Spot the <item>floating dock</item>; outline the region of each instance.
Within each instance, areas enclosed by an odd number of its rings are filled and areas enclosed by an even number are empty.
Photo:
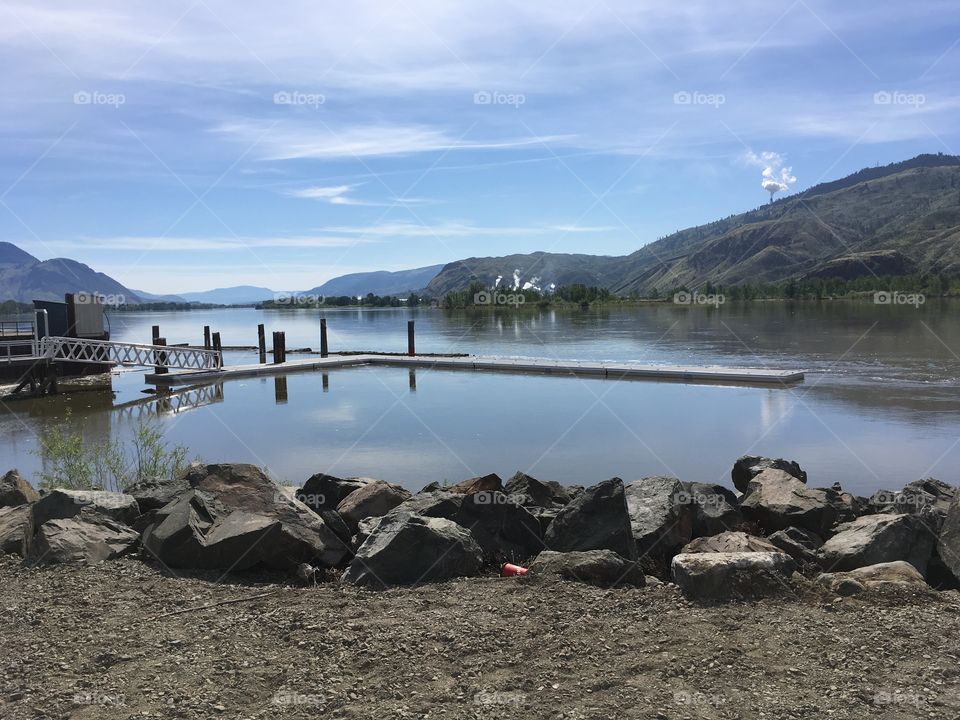
[[[262,363],[225,367],[216,370],[174,371],[162,374],[147,374],[145,379],[148,384],[169,387],[250,377],[284,375],[300,372],[329,370],[362,366],[384,366],[423,369],[490,371],[514,373],[585,376],[615,379],[657,380],[740,385],[786,385],[804,381],[804,371],[751,368],[736,368],[709,366],[682,366],[612,362],[504,358],[479,356],[455,357],[385,355],[366,354],[333,356],[276,363]]]

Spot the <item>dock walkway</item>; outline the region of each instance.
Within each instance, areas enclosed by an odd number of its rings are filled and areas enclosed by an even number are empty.
[[[361,366],[383,366],[448,370],[450,369],[601,377],[615,379],[639,379],[732,384],[739,385],[784,385],[803,381],[805,371],[750,368],[660,365],[651,364],[486,357],[482,356],[455,357],[371,355],[346,355],[290,361],[278,364],[253,364],[225,367],[219,370],[177,371],[161,374],[147,374],[145,379],[147,383],[165,387],[250,377],[280,375],[310,371],[320,371]]]

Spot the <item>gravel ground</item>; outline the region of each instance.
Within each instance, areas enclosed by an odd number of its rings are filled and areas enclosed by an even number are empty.
[[[956,592],[835,598],[819,595],[712,606],[689,603],[670,585],[605,591],[577,583],[480,578],[385,592],[362,591],[327,582],[306,589],[289,585],[279,576],[243,575],[221,580],[214,572],[175,577],[134,557],[101,564],[24,569],[14,557],[0,557],[1,656],[0,718],[525,718],[960,718],[960,595]],[[200,609],[191,608],[238,598],[243,602]]]

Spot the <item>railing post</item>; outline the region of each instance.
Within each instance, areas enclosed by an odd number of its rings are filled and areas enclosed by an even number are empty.
[[[168,373],[167,360],[167,353],[163,351],[155,351],[155,374],[164,374]],[[153,337],[153,345],[160,346],[166,346],[166,339],[161,337]]]

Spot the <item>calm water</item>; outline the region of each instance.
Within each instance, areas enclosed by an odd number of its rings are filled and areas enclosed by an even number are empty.
[[[34,454],[45,427],[68,417],[90,443],[127,435],[140,416],[158,416],[168,439],[209,461],[249,461],[265,466],[280,480],[296,485],[314,472],[381,477],[416,489],[434,480],[456,480],[493,471],[507,477],[518,469],[545,479],[586,485],[616,475],[628,480],[650,474],[671,474],[691,481],[728,482],[731,463],[745,452],[798,459],[817,486],[839,481],[847,489],[864,493],[930,475],[958,485],[960,476],[960,303],[928,303],[918,309],[840,302],[820,304],[761,303],[715,309],[665,306],[592,310],[452,313],[424,309],[327,312],[331,350],[405,350],[407,318],[417,320],[418,351],[514,356],[809,369],[806,382],[792,388],[757,388],[459,372],[363,368],[234,381],[176,394],[162,401],[145,394],[141,371],[119,373],[110,388],[0,406],[0,466],[17,467],[31,478],[41,463]],[[146,342],[155,323],[169,342],[201,342],[203,324],[221,332],[224,345],[254,345],[258,323],[287,332],[287,347],[318,347],[319,314],[309,311],[260,311],[244,309],[174,313],[113,314],[111,320],[113,339]],[[227,364],[253,361],[252,353],[229,352]]]

